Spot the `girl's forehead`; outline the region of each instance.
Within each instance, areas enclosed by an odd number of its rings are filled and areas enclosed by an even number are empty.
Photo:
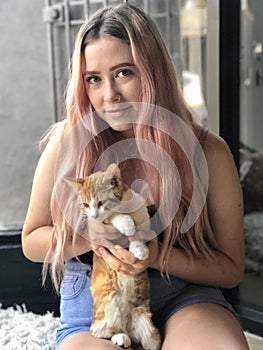
[[[85,55],[86,63],[92,63],[94,64],[104,61],[112,62],[114,65],[114,61],[121,61],[123,60],[132,61],[132,55],[131,51],[130,46],[123,41],[117,38],[111,37],[103,37],[90,41],[86,46],[84,51]]]

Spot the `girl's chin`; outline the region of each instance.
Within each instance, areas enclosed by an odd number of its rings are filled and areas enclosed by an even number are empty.
[[[112,129],[118,132],[126,133],[130,135],[131,137],[133,134],[133,125],[131,124],[113,124],[115,125],[110,125]]]

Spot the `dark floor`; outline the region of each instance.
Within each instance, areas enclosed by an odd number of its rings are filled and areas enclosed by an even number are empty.
[[[58,315],[58,298],[49,280],[43,288],[42,283],[42,278],[41,274],[42,270],[42,264],[31,262],[24,257],[21,247],[21,236],[20,232],[0,233],[0,303],[4,308],[15,305],[20,305],[25,304],[28,311],[31,311],[42,314],[48,311],[52,311],[56,315]]]
[[[240,286],[239,293],[240,291],[240,299],[247,302],[252,304],[261,306],[263,309],[263,276],[257,276],[252,274],[246,273],[242,282]]]

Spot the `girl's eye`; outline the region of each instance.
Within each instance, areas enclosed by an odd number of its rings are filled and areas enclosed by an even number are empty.
[[[97,76],[84,76],[85,81],[90,84],[95,84],[99,82],[100,80],[101,79]]]
[[[122,69],[117,72],[117,76],[121,77],[125,77],[133,74],[132,70],[128,69]]]

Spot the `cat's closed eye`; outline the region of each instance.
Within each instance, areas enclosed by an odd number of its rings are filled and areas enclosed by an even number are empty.
[[[82,203],[85,208],[89,208],[89,204],[87,203]]]

